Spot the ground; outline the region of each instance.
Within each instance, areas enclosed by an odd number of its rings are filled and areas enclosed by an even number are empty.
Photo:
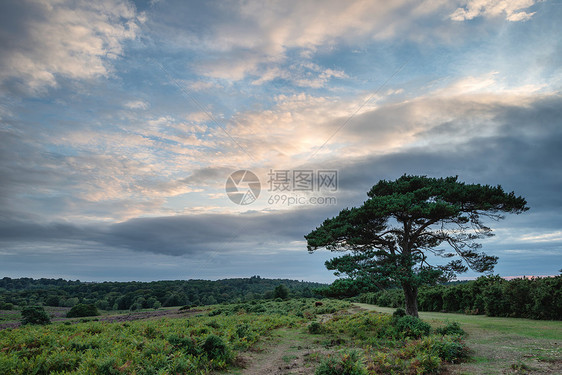
[[[420,317],[435,327],[440,326],[446,321],[458,321],[464,330],[468,332],[467,344],[472,350],[472,360],[463,364],[448,365],[445,370],[445,374],[458,375],[503,374],[562,374],[562,322],[554,321],[544,321],[510,318],[494,318],[478,315],[470,315],[446,313],[427,313],[421,312]],[[283,329],[278,331],[274,337],[262,343],[260,347],[241,356],[240,363],[244,368],[226,372],[233,375],[287,375],[291,374],[304,375],[314,374],[314,369],[322,357],[334,352],[336,348],[331,348],[321,335],[311,335],[300,329]],[[364,304],[355,304],[354,312],[360,309],[373,310],[392,314],[393,309]],[[325,315],[324,320],[330,317]]]
[[[435,326],[441,325],[445,321],[457,321],[469,335],[466,340],[469,347],[473,350],[472,361],[456,365],[448,365],[447,373],[456,375],[501,374],[562,374],[562,321],[546,321],[512,318],[502,318],[488,317],[481,315],[470,315],[446,313],[420,312],[420,318]],[[394,309],[364,304],[355,304],[363,308],[381,312],[392,313]]]
[[[240,357],[246,368],[228,372],[228,374],[245,375],[262,375],[266,374],[275,375],[284,375],[289,374],[308,375],[314,374],[314,370],[320,356],[326,355],[329,351],[325,349],[315,337],[298,330],[283,329],[276,332],[275,336],[263,344],[256,350],[246,353]]]
[[[511,318],[496,318],[479,315],[470,315],[446,313],[421,312],[420,317],[434,327],[441,326],[447,321],[457,321],[467,333],[466,343],[472,351],[472,360],[466,363],[446,365],[445,374],[457,375],[500,374],[562,374],[562,321],[545,321]],[[271,337],[264,338],[256,345],[236,358],[237,367],[219,374],[245,375],[312,375],[319,362],[328,355],[336,352],[342,347],[327,336],[309,334],[306,327],[276,329]],[[178,307],[130,313],[115,313],[89,318],[111,322],[144,319],[155,319],[193,316],[203,312],[197,309],[178,312]],[[1,311],[0,316],[0,328],[11,328],[18,325],[19,313],[15,311]],[[391,313],[395,310],[366,304],[356,304],[348,312],[353,313],[363,310],[373,310],[385,313]],[[68,308],[47,308],[54,321],[67,321],[64,316]],[[327,314],[319,317],[320,321],[329,320],[333,315]],[[80,318],[71,321],[80,322]]]

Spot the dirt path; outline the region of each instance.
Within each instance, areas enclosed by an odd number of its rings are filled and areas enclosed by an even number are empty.
[[[470,334],[466,340],[472,351],[472,360],[465,363],[445,366],[444,374],[466,375],[503,374],[562,374],[562,366],[560,340],[549,336],[542,338],[543,334],[527,335],[519,328],[518,334],[510,331],[505,325],[537,324],[536,332],[544,322],[527,322],[520,319],[510,318],[500,319],[453,314],[421,313],[423,319],[435,326],[439,326],[448,319],[461,321],[461,325]],[[330,347],[328,338],[322,335],[309,335],[303,327],[294,329],[280,329],[270,338],[265,340],[256,351],[242,354],[239,361],[243,369],[232,370],[229,374],[236,375],[313,375],[318,362],[329,354],[337,351],[338,347]],[[386,309],[364,304],[357,304],[348,311],[354,313],[366,310],[375,310],[392,313],[393,309]],[[542,332],[550,331],[559,325],[551,322],[554,327],[543,327]],[[323,322],[330,319],[331,315],[319,316],[319,321]]]
[[[306,333],[301,329],[282,329],[276,332],[273,338],[268,341],[263,343],[261,348],[256,352],[252,352],[246,353],[240,358],[242,363],[246,364],[244,369],[231,372],[230,374],[245,375],[286,375],[290,374],[301,375],[310,375],[314,374],[315,368],[320,359],[331,352],[323,343],[323,336],[313,336]]]

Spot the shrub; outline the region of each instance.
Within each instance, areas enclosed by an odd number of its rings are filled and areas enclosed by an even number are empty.
[[[399,333],[405,337],[418,338],[429,335],[431,329],[429,324],[416,317],[407,315],[399,318],[394,321],[394,325],[396,329]]]
[[[340,358],[338,358],[331,356],[321,362],[315,370],[315,375],[367,375],[367,371],[361,361],[357,352],[344,353]]]
[[[42,325],[51,324],[50,319],[46,312],[44,308],[40,306],[29,306],[31,307],[26,307],[22,310],[21,315],[22,319],[21,320],[21,325],[32,324],[38,324]]]
[[[443,339],[439,341],[432,342],[432,349],[436,351],[439,357],[443,360],[447,362],[454,363],[458,363],[469,357],[469,351],[465,344],[457,338],[451,337],[443,337]]]
[[[201,353],[195,340],[189,337],[184,337],[176,335],[178,334],[173,334],[168,337],[168,342],[176,348],[184,352],[184,353],[196,356]]]
[[[398,319],[402,317],[406,316],[406,313],[404,309],[403,308],[399,308],[394,311],[392,316],[393,316],[394,319]]]
[[[78,304],[71,308],[71,309],[66,315],[67,318],[69,318],[95,316],[99,315],[99,313],[95,305],[87,304]]]
[[[274,289],[273,296],[276,299],[280,298],[278,299],[284,300],[288,299],[289,295],[289,290],[285,285],[281,284],[282,285],[279,285]]]
[[[0,310],[13,310],[14,305],[12,303],[8,303],[1,301],[0,302]]]
[[[324,328],[321,323],[317,322],[313,322],[308,325],[308,332],[311,334],[319,334],[323,332],[324,330]]]
[[[250,325],[245,323],[238,326],[237,325],[236,332],[237,337],[241,338],[246,337],[251,333],[251,330]]]
[[[461,328],[458,322],[451,322],[453,323],[448,323],[443,327],[442,327],[435,329],[435,333],[442,335],[452,335],[465,336],[466,332]]]
[[[218,359],[227,362],[229,358],[229,352],[228,348],[226,344],[222,338],[211,333],[205,340],[202,346],[203,351],[206,353],[209,359]]]

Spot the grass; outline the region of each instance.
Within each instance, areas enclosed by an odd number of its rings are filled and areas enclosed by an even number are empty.
[[[484,374],[511,373],[524,371],[530,373],[562,373],[562,321],[544,321],[514,318],[487,317],[482,315],[470,315],[450,313],[426,312],[419,312],[420,318],[431,324],[433,328],[441,326],[446,322],[457,321],[468,334],[466,341],[467,345],[473,350],[473,360],[469,363],[450,366],[452,372],[460,374]],[[386,313],[391,313],[396,309],[358,303],[354,305],[368,310]]]
[[[420,312],[419,315],[421,319],[426,321],[435,327],[446,321],[455,321],[460,323],[463,328],[483,329],[511,335],[519,335],[531,338],[550,339],[557,339],[562,341],[562,321],[547,321],[513,318],[488,317],[483,315],[471,315],[451,313],[425,312]],[[369,310],[392,314],[396,310],[392,308],[380,307],[368,304],[356,303],[357,306]]]
[[[394,309],[362,304],[355,305],[373,312],[365,313],[343,301],[324,300],[323,307],[315,307],[313,299],[296,299],[287,301],[271,301],[211,306],[186,314],[173,312],[167,317],[152,317],[137,321],[70,323],[64,319],[45,327],[25,327],[0,331],[0,373],[129,373],[133,374],[174,373],[204,374],[221,369],[228,369],[229,373],[250,375],[269,373],[283,366],[312,368],[333,356],[344,361],[348,350],[357,350],[369,373],[408,373],[438,371],[444,364],[449,374],[543,373],[562,373],[562,354],[560,346],[562,335],[562,322],[478,316],[446,313],[420,313],[420,317],[436,328],[456,320],[467,333],[466,343],[474,351],[470,363],[446,364],[448,350],[457,350],[456,341],[436,335],[428,336],[418,339],[398,337],[392,332],[391,317],[374,312],[392,313]],[[218,344],[224,343],[227,350],[217,358],[211,356],[211,350],[205,349],[204,342],[212,335],[220,336]],[[258,361],[253,373],[240,369],[245,356],[250,363]],[[316,321],[320,328],[319,334],[309,334],[309,325]],[[53,308],[52,313],[63,314],[65,310]]]

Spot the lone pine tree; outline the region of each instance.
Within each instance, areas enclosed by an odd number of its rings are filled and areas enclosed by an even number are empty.
[[[405,175],[394,181],[380,180],[368,193],[369,199],[360,207],[342,210],[336,217],[325,220],[323,224],[305,236],[309,253],[324,247],[331,251],[346,251],[345,255],[326,261],[326,268],[336,271],[337,276],[346,275],[350,279],[378,287],[398,285],[403,289],[407,314],[418,317],[417,296],[419,286],[449,279],[458,273],[466,272],[469,268],[478,272],[492,272],[498,258],[479,251],[482,245],[475,241],[492,236],[492,230],[482,222],[484,218],[499,220],[504,218],[503,213],[520,213],[528,210],[526,199],[513,193],[507,193],[499,186],[467,184],[458,181],[458,177],[435,178]],[[434,264],[437,257],[452,258],[447,264]]]

